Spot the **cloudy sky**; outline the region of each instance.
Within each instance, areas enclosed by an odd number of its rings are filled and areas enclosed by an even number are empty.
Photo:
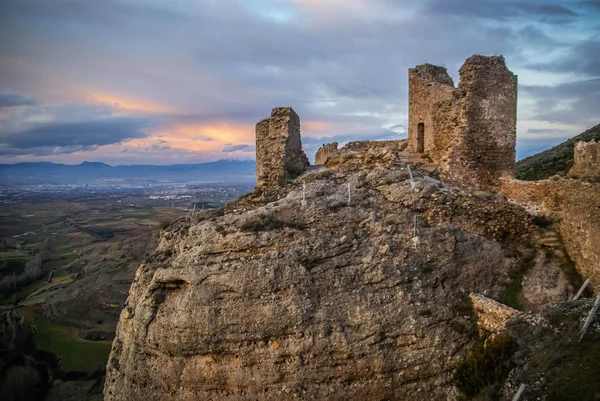
[[[226,158],[247,159],[254,158],[254,124],[277,106],[292,106],[301,117],[304,147],[311,156],[322,142],[366,139],[398,139],[406,136],[407,112],[407,68],[426,62],[446,66],[456,83],[460,66],[471,54],[504,55],[509,68],[519,76],[518,157],[537,152],[600,123],[600,0],[525,1],[481,0],[82,0],[1,0],[0,5],[0,164],[27,161],[51,161],[65,163],[101,161],[111,164],[154,164],[195,163]]]

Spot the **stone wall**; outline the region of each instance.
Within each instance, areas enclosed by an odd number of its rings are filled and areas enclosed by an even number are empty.
[[[448,74],[446,68],[429,64],[423,64],[410,69],[408,74],[409,80],[409,122],[408,127],[409,149],[414,152],[418,152],[418,138],[419,124],[423,124],[424,146],[424,152],[435,158],[441,157],[442,153],[448,148],[448,142],[452,138],[445,135],[437,135],[437,130],[435,130],[433,116],[443,104],[451,103],[453,97],[454,85],[452,78]]]
[[[502,193],[513,201],[526,207],[531,213],[552,218],[559,222],[559,229],[564,246],[569,256],[575,264],[577,270],[583,279],[589,278],[596,293],[600,290],[600,234],[600,184],[579,180],[562,178],[530,182],[513,179],[501,179],[499,187]]]
[[[323,144],[317,151],[315,155],[315,160],[314,165],[325,165],[330,156],[338,149],[338,142],[332,142],[334,143]]]
[[[302,149],[300,130],[300,119],[291,107],[281,107],[272,109],[270,118],[260,121],[256,126],[256,146],[257,188],[262,189],[283,184],[289,179],[301,174],[309,164],[308,160]]]
[[[448,75],[445,68],[425,64],[409,70],[409,142],[411,151],[418,151],[422,148],[436,164],[445,181],[466,187],[485,188],[496,185],[498,177],[514,175],[516,132],[517,77],[507,69],[504,58],[500,56],[490,57],[475,55],[468,59],[460,69],[460,81],[458,88],[454,88],[452,80]],[[420,131],[424,137],[420,146]]]
[[[477,323],[480,334],[485,332],[490,333],[496,333],[501,331],[506,327],[507,321],[521,312],[477,293],[471,293],[470,297],[477,320]]]
[[[577,142],[574,149],[574,164],[572,168],[569,172],[570,176],[586,179],[587,178],[595,178],[600,177],[600,142],[592,141],[588,142]]]

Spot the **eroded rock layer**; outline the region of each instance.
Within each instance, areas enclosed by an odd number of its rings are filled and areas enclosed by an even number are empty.
[[[306,174],[268,195],[256,191],[219,212],[209,211],[177,222],[163,233],[156,253],[140,266],[121,317],[108,366],[105,393],[106,400],[291,399],[409,399],[458,400],[458,393],[452,383],[452,371],[478,333],[467,295],[473,291],[497,299],[509,279],[508,272],[521,268],[521,254],[539,233],[524,210],[498,197],[481,198],[443,185],[422,172],[413,170],[414,186],[406,168],[406,154],[361,144],[335,154],[330,169]],[[306,205],[302,205],[302,183],[306,183]]]

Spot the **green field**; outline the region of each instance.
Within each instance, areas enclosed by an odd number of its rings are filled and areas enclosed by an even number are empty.
[[[36,344],[39,349],[45,350],[53,353],[60,357],[62,361],[62,369],[66,371],[71,371],[73,370],[90,372],[106,364],[110,352],[111,346],[111,342],[99,342],[83,340],[76,335],[76,328],[56,325],[43,316],[37,316],[34,320],[36,327],[34,338]]]
[[[23,252],[19,250],[12,250],[8,251],[0,252],[0,260],[14,259],[18,259],[25,258],[29,257],[30,255]]]
[[[5,298],[0,301],[0,305],[7,305],[12,304],[24,298],[32,292],[45,285],[47,279],[43,278],[38,280],[23,287],[20,287],[16,293],[12,294]]]

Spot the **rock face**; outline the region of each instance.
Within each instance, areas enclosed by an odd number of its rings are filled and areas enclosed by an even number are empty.
[[[334,143],[323,144],[317,151],[315,155],[315,160],[314,165],[325,165],[327,161],[333,154],[337,150],[338,146],[338,142],[332,142]]]
[[[523,264],[519,251],[539,233],[524,210],[501,199],[477,199],[468,193],[447,187],[415,169],[413,188],[405,164],[406,154],[362,143],[335,154],[329,169],[306,174],[279,190],[268,201],[253,192],[219,213],[208,211],[177,222],[163,233],[156,253],[139,268],[122,314],[107,369],[105,400],[290,399],[459,399],[452,382],[452,371],[476,335],[476,318],[472,315],[468,294],[474,291],[496,299],[509,279],[507,274]],[[302,206],[302,183],[306,183],[306,206]],[[497,213],[471,213],[472,207]]]
[[[525,206],[534,214],[557,220],[558,230],[566,251],[575,264],[577,270],[582,277],[590,279],[596,293],[600,287],[600,234],[600,184],[592,182],[558,177],[552,180],[533,181],[522,181],[514,179],[507,179],[501,180],[500,189],[508,198]]]

